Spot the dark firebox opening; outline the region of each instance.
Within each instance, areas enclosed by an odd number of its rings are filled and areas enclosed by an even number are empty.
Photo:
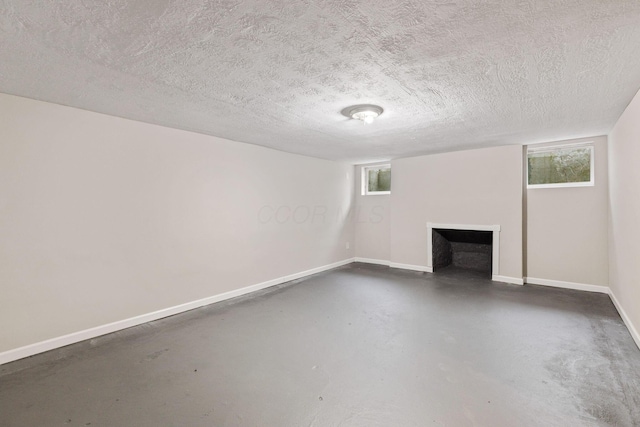
[[[433,262],[434,272],[450,265],[467,269],[485,272],[491,276],[492,264],[492,245],[493,233],[489,231],[454,230],[444,229],[434,229],[432,246],[433,248]]]

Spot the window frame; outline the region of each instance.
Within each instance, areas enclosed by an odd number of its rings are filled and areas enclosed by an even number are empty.
[[[368,191],[368,172],[374,170],[388,169],[391,170],[391,163],[386,163],[384,164],[379,164],[368,166],[362,166],[361,185],[361,196],[386,195],[390,195],[392,191]]]
[[[525,176],[527,189],[559,188],[582,187],[588,187],[595,186],[595,147],[593,141],[584,142],[571,144],[559,144],[540,147],[535,147],[527,146],[525,163],[526,167]],[[581,182],[554,183],[540,184],[529,184],[529,154],[531,153],[552,152],[556,150],[566,149],[569,148],[588,148],[590,152],[590,180]]]

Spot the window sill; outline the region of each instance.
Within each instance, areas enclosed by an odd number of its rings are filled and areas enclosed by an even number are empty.
[[[369,196],[384,195],[389,195],[392,193],[389,191],[380,191],[376,192],[367,192],[361,195],[365,196]]]
[[[548,184],[543,184],[527,185],[527,189],[539,189],[560,188],[583,187],[591,187],[595,186],[595,182],[584,182],[580,183],[570,183]]]

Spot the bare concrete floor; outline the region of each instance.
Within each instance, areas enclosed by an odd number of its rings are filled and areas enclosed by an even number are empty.
[[[14,426],[362,426],[640,426],[640,353],[607,296],[602,294],[495,283],[473,274],[447,269],[437,274],[426,274],[355,264],[248,296],[206,307],[0,367],[0,426]]]

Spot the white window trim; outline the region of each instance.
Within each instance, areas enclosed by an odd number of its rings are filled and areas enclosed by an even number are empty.
[[[391,163],[387,163],[385,164],[379,164],[368,166],[362,166],[361,185],[361,195],[365,196],[384,195],[390,195],[392,191],[368,191],[368,178],[367,174],[369,170],[391,169]]]
[[[540,147],[533,147],[527,146],[526,154],[527,156],[525,164],[526,164],[526,173],[525,177],[527,185],[527,189],[561,188],[576,187],[586,187],[595,186],[595,151],[593,141],[578,143],[570,144],[563,144]],[[590,181],[586,182],[559,183],[543,184],[528,184],[529,180],[529,166],[528,157],[529,153],[535,153],[551,151],[559,149],[565,149],[568,148],[590,148]]]

